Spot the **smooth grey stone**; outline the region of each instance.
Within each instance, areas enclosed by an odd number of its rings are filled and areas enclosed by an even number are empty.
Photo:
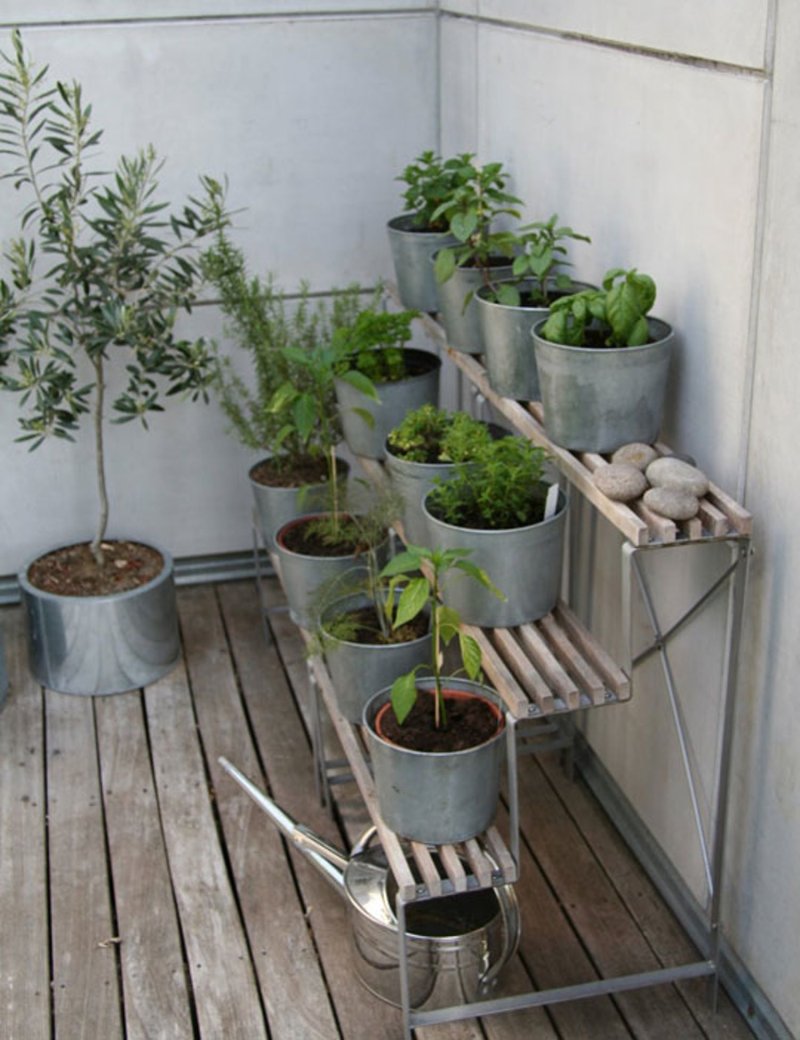
[[[699,509],[699,500],[692,493],[677,487],[651,487],[643,496],[643,503],[655,513],[672,520],[686,520],[695,516]]]
[[[593,477],[595,485],[610,499],[626,502],[639,498],[648,487],[648,482],[640,469],[633,465],[622,463],[613,463],[595,470]]]
[[[621,446],[611,455],[611,464],[627,464],[632,465],[644,471],[651,462],[658,458],[658,453],[651,445],[639,442],[633,442]]]
[[[646,470],[647,479],[653,486],[674,488],[686,491],[698,498],[703,497],[708,490],[709,484],[708,479],[702,471],[682,460],[671,457],[662,457],[651,463]]]

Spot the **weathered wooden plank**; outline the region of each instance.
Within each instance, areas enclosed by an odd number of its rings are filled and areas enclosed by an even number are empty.
[[[591,699],[593,704],[603,703],[605,696],[603,680],[579,652],[557,620],[554,614],[549,614],[536,623],[545,634],[554,653]]]
[[[555,614],[559,622],[568,633],[570,637],[591,664],[599,673],[606,684],[621,701],[629,699],[631,694],[631,687],[629,678],[603,647],[594,639],[571,609],[560,601],[556,608]]]
[[[264,825],[264,812],[219,769],[218,758],[223,755],[260,786],[265,787],[231,663],[214,590],[208,587],[180,594],[179,601],[182,632],[195,705],[238,897],[254,958],[255,967],[266,1007],[271,1033],[290,1040],[324,1040],[336,1034],[335,1020],[305,917],[305,908],[298,899],[290,865],[276,828]]]
[[[723,511],[716,507],[706,499],[701,499],[699,511],[698,515],[706,529],[712,536],[717,537],[727,534],[729,527],[729,522]]]
[[[491,633],[491,638],[512,672],[534,702],[539,706],[544,714],[553,711],[553,693],[548,682],[537,670],[539,662],[526,653],[509,629],[494,629]],[[575,704],[577,704],[578,696],[577,688],[573,687]]]
[[[615,977],[662,967],[593,854],[535,761],[522,757],[519,764],[520,820],[525,832],[536,836],[536,857],[602,977]],[[616,994],[615,999],[634,1035],[645,1040],[702,1040],[703,1032],[674,988],[667,986],[654,986],[645,990]]]
[[[49,949],[45,815],[44,720],[42,691],[28,674],[25,660],[22,615],[19,609],[4,609],[0,614],[0,634],[5,636],[5,651],[10,690],[0,718],[0,896],[0,1035],[7,1040],[49,1040],[51,1035]]]
[[[491,642],[487,634],[481,629],[471,625],[462,625],[463,630],[477,642],[482,654],[482,668],[509,710],[517,717],[526,717],[529,701],[516,679]]]
[[[92,698],[46,692],[48,821],[55,1035],[88,1040],[101,1036],[110,1040],[123,1035],[118,976],[117,936],[112,921],[112,899],[107,864]]]
[[[169,675],[146,690],[145,699],[154,768],[168,858],[182,930],[200,1032],[204,1040],[226,1037],[266,1038],[267,1032],[247,944],[227,871],[214,816],[186,674],[182,664]]]
[[[147,1040],[155,1036],[168,1040],[194,1037],[179,928],[162,834],[149,753],[141,695],[137,692],[97,699],[95,707],[107,836],[114,884],[115,910],[120,942],[126,1040]]]
[[[288,813],[334,844],[341,844],[341,835],[319,804],[314,791],[311,751],[286,675],[275,646],[265,646],[260,632],[257,599],[253,586],[228,586],[219,589],[236,668],[259,753],[266,766],[272,796]],[[349,927],[345,902],[298,852],[292,854],[297,883],[301,891],[336,1012],[339,1029],[346,1040],[402,1040],[401,1013],[370,995],[357,980],[347,946]],[[272,829],[272,824],[264,818],[263,827]]]

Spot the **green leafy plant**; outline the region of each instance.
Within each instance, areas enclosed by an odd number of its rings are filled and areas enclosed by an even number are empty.
[[[430,665],[419,665],[394,681],[391,692],[392,708],[399,724],[404,722],[417,699],[416,674],[424,668],[433,672],[435,685],[435,709],[434,724],[437,729],[446,727],[447,719],[441,672],[443,648],[457,638],[463,671],[473,680],[480,675],[482,657],[480,648],[475,639],[461,630],[458,611],[441,603],[442,580],[449,571],[458,570],[471,577],[502,599],[504,595],[493,584],[485,572],[467,559],[469,549],[433,549],[410,545],[383,568],[381,578],[389,580],[389,587],[392,592],[402,583],[402,591],[397,599],[390,595],[388,608],[393,609],[391,620],[395,628],[407,623],[425,610],[430,610],[432,635],[432,657]]]
[[[543,481],[547,453],[524,438],[509,436],[491,442],[481,449],[474,461],[467,465],[459,464],[455,478],[438,484],[427,497],[428,510],[439,519],[454,526],[494,530],[503,530],[532,524],[542,519],[548,486]]]
[[[413,160],[396,179],[406,184],[406,189],[403,194],[404,212],[411,215],[413,226],[421,230],[442,232],[447,230],[448,222],[444,215],[434,216],[442,203],[471,175],[471,155],[466,153],[446,160],[436,154],[431,150],[426,150]]]
[[[518,217],[521,200],[504,190],[509,176],[502,168],[502,163],[494,162],[480,166],[473,163],[472,156],[466,156],[463,179],[433,213],[434,219],[446,218],[451,233],[459,240],[459,245],[443,248],[437,252],[434,267],[436,278],[441,283],[446,282],[458,267],[470,266],[480,268],[485,284],[489,285],[491,268],[498,257],[510,258],[514,253],[516,242],[514,234],[506,230],[492,230],[492,222],[502,216]],[[473,293],[469,292],[465,298],[464,307],[470,302]]]
[[[251,361],[254,379],[250,385],[241,378],[232,359],[218,355],[215,387],[232,430],[246,447],[271,453],[275,470],[293,471],[309,459],[324,458],[341,435],[336,424],[336,404],[331,373],[313,363],[331,345],[336,329],[351,325],[363,304],[361,289],[356,284],[334,292],[329,301],[313,300],[305,283],[294,300],[276,289],[271,274],[265,278],[249,275],[243,253],[233,245],[226,233],[220,231],[213,246],[202,255],[203,272],[216,291],[227,322],[225,331]]]
[[[419,312],[413,311],[391,312],[368,309],[358,313],[352,323],[337,329],[332,343],[336,352],[335,370],[337,375],[373,399],[378,399],[374,383],[397,381],[406,377],[409,373],[404,346],[412,337],[411,324]]]
[[[393,454],[409,461],[423,463],[448,462],[467,462],[474,458],[492,438],[487,424],[475,419],[466,412],[450,412],[430,404],[425,404],[407,414],[403,421],[388,434],[388,444]]]
[[[656,299],[656,287],[653,278],[634,269],[627,270],[616,268],[606,272],[601,289],[584,291],[558,299],[551,304],[549,316],[541,329],[541,336],[548,341],[573,346],[616,347],[639,346],[647,343],[649,338],[647,315]]]
[[[529,305],[539,307],[549,306],[554,295],[568,293],[572,284],[570,277],[561,269],[572,264],[566,259],[568,249],[563,243],[567,240],[590,242],[590,238],[574,231],[571,227],[557,225],[558,217],[556,213],[545,222],[534,222],[520,227],[514,235],[516,255],[512,265],[513,280],[491,283],[491,299],[502,304],[518,307],[521,303],[520,282],[527,279],[530,283]]]
[[[35,449],[51,436],[72,440],[85,414],[92,414],[99,512],[92,549],[98,567],[103,563],[102,545],[109,517],[104,440],[106,409],[110,404],[118,424],[139,419],[146,428],[149,414],[163,410],[160,386],[166,386],[166,395],[182,394],[205,399],[213,368],[211,352],[202,338],[192,341],[179,337],[175,324],[181,311],[190,311],[202,281],[198,257],[199,242],[228,223],[222,184],[208,176],[200,177],[202,193],[171,214],[157,196],[160,162],[151,146],[119,160],[113,176],[105,178],[89,164],[103,133],[91,127],[91,109],[78,82],[47,84],[48,68],[36,66],[25,51],[19,31],[13,31],[11,55],[1,55],[5,70],[0,77],[0,153],[12,163],[1,175],[29,195],[21,216],[20,232],[5,252],[11,280],[0,280],[0,386],[20,394],[22,439]],[[125,387],[107,403],[107,370],[113,355],[125,355]]]

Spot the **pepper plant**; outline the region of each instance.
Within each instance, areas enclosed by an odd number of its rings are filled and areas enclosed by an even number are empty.
[[[442,582],[448,571],[457,570],[471,577],[502,599],[504,594],[494,586],[486,572],[467,559],[471,550],[458,548],[446,549],[410,545],[384,567],[380,577],[390,580],[387,607],[393,627],[397,628],[413,619],[425,609],[430,609],[432,638],[431,664],[420,665],[395,680],[391,690],[392,708],[399,724],[404,722],[417,699],[416,673],[423,668],[433,672],[435,691],[434,725],[436,729],[446,728],[447,718],[441,671],[443,649],[457,638],[463,671],[473,680],[480,675],[482,656],[479,645],[473,637],[462,631],[458,611],[441,603]],[[395,599],[394,592],[398,585],[403,585],[399,598]]]
[[[114,175],[103,179],[91,161],[103,134],[91,126],[91,109],[78,82],[48,84],[48,68],[36,66],[25,50],[19,31],[13,31],[11,53],[0,56],[4,70],[0,75],[0,153],[9,165],[0,174],[29,196],[21,215],[20,232],[4,252],[11,276],[0,279],[0,386],[20,394],[22,436],[34,450],[50,436],[72,440],[85,414],[92,417],[99,513],[91,549],[99,567],[103,562],[102,545],[109,517],[104,439],[107,408],[115,412],[114,423],[139,420],[146,427],[149,414],[163,410],[161,391],[206,399],[213,359],[204,339],[182,339],[175,328],[180,311],[189,311],[199,289],[198,243],[228,223],[222,184],[208,176],[200,177],[202,192],[171,214],[157,196],[161,163],[151,146],[119,159]],[[125,385],[111,402],[106,400],[108,371],[116,354],[124,357]]]

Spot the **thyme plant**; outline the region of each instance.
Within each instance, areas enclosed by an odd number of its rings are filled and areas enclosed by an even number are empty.
[[[119,159],[115,173],[103,181],[92,160],[103,133],[91,127],[91,109],[78,82],[48,84],[48,67],[35,65],[24,49],[20,32],[13,31],[11,54],[1,54],[0,93],[0,153],[8,164],[0,176],[27,194],[18,234],[4,254],[11,275],[0,280],[0,386],[20,394],[22,436],[35,450],[50,436],[72,440],[84,416],[90,415],[94,430],[95,462],[99,513],[91,549],[98,566],[103,564],[102,545],[109,517],[104,438],[107,408],[117,413],[112,422],[140,421],[146,427],[149,414],[163,410],[160,390],[206,400],[213,360],[204,339],[181,339],[175,328],[180,311],[190,311],[202,280],[198,260],[199,242],[228,223],[222,184],[208,176],[200,177],[202,192],[171,214],[157,196],[160,162],[151,146]],[[125,385],[112,401],[106,400],[108,368],[116,354],[124,358]]]
[[[407,414],[403,421],[388,434],[388,444],[394,454],[408,461],[423,463],[448,462],[465,462],[474,458],[492,439],[488,426],[463,411],[449,412],[432,404],[425,404]]]

